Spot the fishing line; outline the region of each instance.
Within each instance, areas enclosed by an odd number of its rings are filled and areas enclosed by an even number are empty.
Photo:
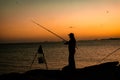
[[[63,41],[67,41],[66,40],[57,34],[43,26],[32,20],[32,22],[42,28],[51,33],[57,37],[63,40]]]

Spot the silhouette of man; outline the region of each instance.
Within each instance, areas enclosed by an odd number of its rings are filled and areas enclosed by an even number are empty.
[[[69,36],[70,40],[64,44],[67,44],[68,46],[69,53],[68,62],[68,66],[67,67],[72,70],[76,69],[75,68],[75,62],[74,57],[75,53],[76,41],[73,33],[70,33]]]

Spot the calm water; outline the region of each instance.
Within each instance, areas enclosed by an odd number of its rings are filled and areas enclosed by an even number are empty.
[[[60,69],[66,65],[67,65],[68,53],[67,46],[62,43],[58,42],[54,43],[40,43],[20,44],[1,44],[0,47],[0,74],[14,72],[23,72],[28,71],[33,60],[34,56],[37,51],[38,48],[40,44],[42,45],[47,63],[49,69]],[[77,47],[75,56],[76,66],[78,68],[82,68],[88,66],[99,64],[100,64],[100,62],[104,57],[108,55],[115,50],[119,48],[120,48],[120,40],[108,40],[104,41],[83,41],[77,42]],[[120,50],[118,50],[118,51],[114,53],[103,61],[102,63],[112,61],[120,61]],[[46,69],[45,64],[38,64],[38,59],[36,58],[34,63],[33,64],[32,69]],[[39,56],[38,54],[37,58]]]

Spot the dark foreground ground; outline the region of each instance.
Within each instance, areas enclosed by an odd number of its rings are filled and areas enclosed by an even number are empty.
[[[24,73],[12,73],[0,75],[0,80],[120,80],[120,67],[119,62],[115,61],[117,62],[110,62],[104,63],[97,65],[87,67],[78,69],[72,71],[70,70],[65,70],[67,69],[63,70],[40,70],[42,69],[31,70]]]

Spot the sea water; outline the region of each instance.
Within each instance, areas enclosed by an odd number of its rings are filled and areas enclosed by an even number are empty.
[[[14,72],[25,72],[31,69],[46,69],[46,65],[47,64],[49,70],[54,69],[61,69],[65,66],[68,65],[68,50],[67,45],[65,45],[61,42],[43,42],[41,43],[28,43],[10,44],[0,44],[0,74],[2,74]],[[96,65],[102,63],[113,61],[120,61],[120,50],[115,51],[117,52],[111,53],[114,51],[119,48],[120,48],[120,40],[95,40],[93,41],[81,41],[77,42],[77,46],[76,50],[75,57],[76,68],[83,68],[89,66]],[[46,64],[44,63],[40,64],[38,62],[38,57],[42,55],[38,54],[37,54],[36,58],[35,55],[38,49],[39,45],[41,45],[43,49],[44,55],[45,55],[44,57],[46,61]],[[104,58],[106,58],[102,61],[100,61]],[[107,55],[111,55],[110,56],[106,57]],[[33,65],[32,63],[33,61],[34,59],[34,61]],[[32,66],[30,65],[32,64]]]

